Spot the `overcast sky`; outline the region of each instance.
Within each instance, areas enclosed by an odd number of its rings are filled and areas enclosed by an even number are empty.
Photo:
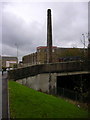
[[[0,4],[0,8],[1,6],[2,8],[0,12],[2,12],[2,45],[0,41],[0,46],[2,46],[2,52],[3,55],[17,56],[17,45],[18,47],[18,55],[20,60],[22,56],[29,54],[36,51],[36,47],[41,46],[46,46],[47,42],[47,10],[49,7],[52,11],[52,27],[53,37],[52,35],[53,41],[53,45],[60,47],[83,47],[83,45],[81,42],[83,32],[84,33],[86,37],[86,33],[88,32],[88,3],[86,2],[63,2],[65,3],[59,2],[46,2],[40,3],[42,2],[34,3],[15,3],[17,2],[12,3],[8,2],[9,3],[4,3]],[[87,42],[87,37],[86,40]]]

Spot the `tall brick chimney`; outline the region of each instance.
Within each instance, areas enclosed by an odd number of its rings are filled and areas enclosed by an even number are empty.
[[[51,13],[51,9],[48,9],[47,12],[47,63],[52,63],[52,24]]]

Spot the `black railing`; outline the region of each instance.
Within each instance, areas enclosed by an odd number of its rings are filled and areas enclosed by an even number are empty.
[[[81,94],[77,92],[67,89],[58,87],[57,90],[57,95],[61,96],[65,98],[68,98],[72,100],[82,102],[86,102],[87,104],[88,100],[87,97],[85,97]]]

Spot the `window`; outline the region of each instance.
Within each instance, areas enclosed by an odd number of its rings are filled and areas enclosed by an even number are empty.
[[[52,49],[52,53],[53,52],[56,50]]]

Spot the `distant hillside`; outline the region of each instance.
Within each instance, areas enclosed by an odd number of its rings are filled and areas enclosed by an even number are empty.
[[[62,99],[55,97],[54,96],[45,94],[34,90],[20,84],[12,81],[9,81],[9,92],[10,108],[10,117],[13,118],[84,118],[88,116],[88,112],[74,105],[69,103]]]

